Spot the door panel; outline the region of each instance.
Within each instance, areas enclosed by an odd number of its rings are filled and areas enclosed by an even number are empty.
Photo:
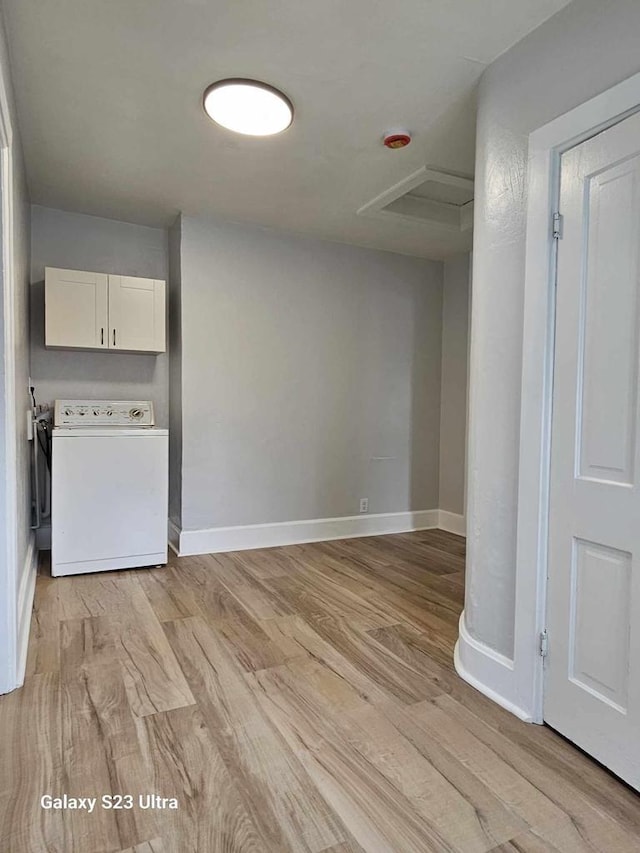
[[[583,390],[582,410],[579,415],[580,475],[596,479],[632,484],[636,431],[635,426],[638,371],[638,242],[640,214],[639,182],[640,158],[635,157],[625,163],[608,169],[585,181],[586,194],[584,215],[588,224],[586,271],[583,299],[586,307],[580,325],[583,344],[581,377]]]
[[[109,347],[113,349],[160,352],[165,351],[165,285],[163,281],[134,277],[109,275],[109,318],[110,324]]]
[[[630,618],[629,605],[631,589],[631,553],[578,539],[574,539],[571,599],[569,676],[573,683],[590,693],[598,699],[625,713],[627,708]],[[604,629],[593,630],[600,624]]]
[[[563,236],[559,243],[556,302],[556,331],[551,452],[547,624],[550,646],[545,673],[544,719],[635,787],[640,786],[640,493],[636,482],[639,462],[638,411],[640,288],[640,115],[635,115],[562,155],[560,210],[564,219]]]
[[[106,274],[51,268],[47,268],[45,274],[45,345],[51,347],[80,348],[107,348],[108,278]]]

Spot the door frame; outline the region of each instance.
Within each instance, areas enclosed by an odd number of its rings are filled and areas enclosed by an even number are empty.
[[[539,636],[546,626],[546,588],[548,552],[548,534],[555,315],[555,284],[558,241],[552,237],[552,216],[558,210],[560,187],[560,160],[562,153],[640,110],[640,72],[529,134],[522,377],[517,528],[514,660],[515,691],[520,707],[528,709],[532,722],[543,723],[544,678],[543,661],[539,649]]]
[[[4,469],[2,504],[5,510],[0,519],[0,647],[3,651],[0,663],[0,694],[14,689],[18,682],[18,565],[17,500],[18,496],[17,471],[17,438],[15,332],[14,200],[14,167],[13,156],[14,136],[6,82],[0,74],[0,279],[2,287],[2,304],[0,402],[1,435],[4,439],[0,451],[0,469]]]

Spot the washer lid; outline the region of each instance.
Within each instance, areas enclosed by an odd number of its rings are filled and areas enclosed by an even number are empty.
[[[55,427],[52,431],[53,438],[84,437],[90,437],[94,438],[103,437],[110,437],[115,438],[125,436],[132,436],[138,438],[156,438],[164,436],[168,436],[168,429],[151,427],[144,428],[136,427],[122,427],[114,426],[110,427],[98,426],[84,426],[80,427]]]

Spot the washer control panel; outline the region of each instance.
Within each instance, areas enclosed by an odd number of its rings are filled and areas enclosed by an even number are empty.
[[[155,424],[152,401],[115,401],[93,400],[56,400],[54,412],[54,426],[60,427],[85,426],[130,426],[150,427]]]

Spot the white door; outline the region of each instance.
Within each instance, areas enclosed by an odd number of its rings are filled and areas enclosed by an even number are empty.
[[[52,268],[45,268],[45,345],[49,347],[82,348],[108,348],[108,277],[104,274],[81,271]]]
[[[556,305],[556,338],[553,402],[547,620],[549,647],[545,676],[544,720],[635,787],[640,789],[640,419],[638,410],[640,295],[640,115],[635,115],[562,155],[560,205],[564,231],[559,242]]]
[[[159,352],[165,351],[165,281],[134,277],[109,275],[109,347],[113,349]]]

